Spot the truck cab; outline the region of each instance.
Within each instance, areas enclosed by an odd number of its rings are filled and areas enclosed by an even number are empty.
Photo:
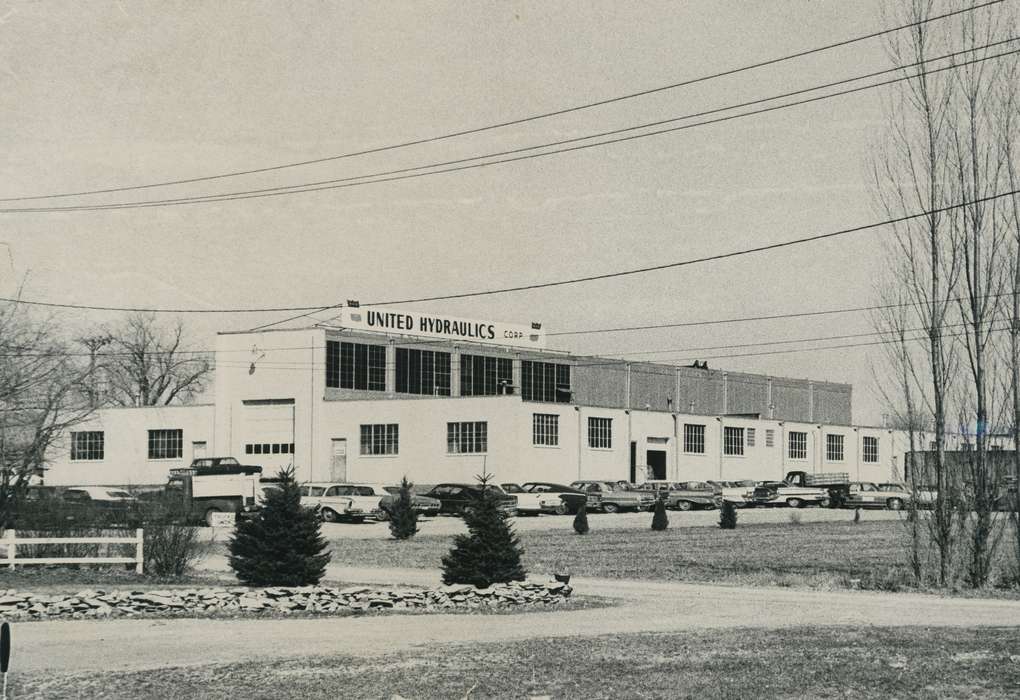
[[[202,522],[211,527],[218,513],[229,513],[238,514],[257,507],[257,499],[261,494],[260,478],[262,470],[261,466],[242,465],[233,457],[195,459],[187,468],[171,469],[165,490],[172,500],[180,499],[185,519],[189,522]]]

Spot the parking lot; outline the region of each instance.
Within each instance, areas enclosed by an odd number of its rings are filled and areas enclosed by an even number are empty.
[[[791,523],[794,519],[804,523],[847,521],[854,517],[854,510],[813,508],[794,509],[779,507],[742,509],[738,511],[740,524],[779,523]],[[369,520],[361,524],[345,523],[322,523],[322,533],[329,540],[356,539],[388,539],[390,535],[388,523]],[[650,528],[652,514],[648,512],[615,514],[589,513],[588,519],[591,529],[632,529],[641,530]],[[573,516],[540,515],[529,517],[517,517],[513,519],[515,529],[520,532],[567,530],[572,528]],[[719,510],[669,511],[670,527],[718,527]],[[419,519],[419,534],[425,535],[450,536],[467,532],[462,520],[452,515]],[[862,521],[905,519],[904,511],[861,510]],[[217,531],[215,537],[220,540],[224,535]],[[213,536],[211,528],[206,531]]]

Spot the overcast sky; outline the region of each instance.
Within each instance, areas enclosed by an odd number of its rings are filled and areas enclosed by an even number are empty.
[[[885,27],[877,2],[793,1],[391,3],[125,2],[0,2],[0,196],[8,197],[131,185],[261,167],[372,148],[546,112],[667,84],[850,38]],[[868,184],[869,157],[883,126],[885,88],[720,124],[534,160],[389,183],[235,202],[101,212],[0,214],[0,241],[9,244],[13,266],[0,249],[0,292],[9,296],[27,273],[26,299],[86,304],[205,308],[326,304],[347,299],[382,301],[528,284],[659,264],[796,238],[880,220]],[[884,265],[880,230],[736,259],[590,283],[416,306],[469,318],[543,322],[549,332],[713,319],[873,304]],[[889,66],[880,39],[722,79],[469,137],[272,173],[51,203],[107,202],[216,193],[338,178],[497,151],[663,119],[848,77]],[[551,346],[587,354],[677,349],[643,357],[670,360],[707,357],[710,367],[853,383],[857,422],[876,423],[884,410],[875,395],[872,365],[883,357],[874,347],[719,359],[715,355],[783,349],[787,346],[690,352],[690,348],[871,332],[866,313],[802,319],[550,338]],[[188,317],[196,346],[211,347],[215,330],[238,330],[287,315]],[[63,315],[68,324],[109,322],[111,314]]]

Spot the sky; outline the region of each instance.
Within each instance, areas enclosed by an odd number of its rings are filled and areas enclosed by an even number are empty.
[[[137,185],[275,165],[370,149],[544,113],[687,80],[866,34],[890,26],[874,1],[502,2],[0,2],[0,198]],[[881,221],[868,173],[883,131],[892,88],[881,88],[769,113],[575,152],[447,174],[285,196],[156,208],[48,213],[0,213],[0,294],[41,301],[93,305],[214,308],[304,306],[416,298],[554,281],[707,256]],[[414,305],[418,309],[471,318],[541,323],[549,333],[799,312],[876,304],[886,268],[883,228],[716,262],[580,284]],[[747,72],[582,111],[434,143],[253,175],[98,196],[22,202],[13,205],[101,203],[210,194],[347,177],[494,152],[649,122],[804,88],[889,67],[882,40],[872,40]],[[874,329],[866,313],[628,332],[602,332],[549,338],[550,347],[588,354],[647,353],[636,357],[672,362],[705,359],[714,368],[854,384],[854,421],[876,425],[885,411],[874,375],[885,359],[880,346],[740,357],[715,357],[806,346],[801,344],[710,350],[696,348],[867,333]],[[193,347],[212,347],[216,331],[239,330],[287,317],[280,313],[186,316]],[[60,312],[58,319],[71,332],[116,321],[115,313]]]

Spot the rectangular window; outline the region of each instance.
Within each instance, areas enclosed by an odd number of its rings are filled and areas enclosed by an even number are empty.
[[[842,462],[844,459],[844,436],[839,434],[826,434],[826,460],[830,462]]]
[[[863,439],[863,461],[867,463],[877,463],[879,460],[879,439],[875,437],[871,437],[865,436]]]
[[[766,429],[765,434],[765,447],[774,447],[774,429]]]
[[[448,422],[448,454],[480,453],[487,452],[487,422],[483,421],[469,422]]]
[[[513,393],[513,383],[512,360],[508,358],[502,358],[462,354],[460,360],[461,396],[493,396]]]
[[[361,424],[360,429],[360,455],[395,455],[399,453],[399,429],[398,424]]]
[[[744,455],[744,428],[736,427],[724,427],[724,454],[729,455]]]
[[[183,429],[158,429],[148,431],[148,459],[180,459],[183,454]]]
[[[396,348],[396,392],[409,394],[451,396],[450,380],[451,354],[446,352],[400,348]]]
[[[523,360],[521,366],[522,398],[527,401],[536,401],[566,403],[570,403],[571,399],[570,376],[570,365],[554,363]]]
[[[245,445],[245,454],[293,454],[294,450],[294,443],[249,443]]]
[[[684,424],[684,449],[685,453],[698,454],[705,454],[705,426],[698,424]]]
[[[385,346],[327,340],[326,346],[326,387],[376,391],[385,391]]]
[[[70,459],[73,461],[95,461],[104,459],[104,431],[71,432],[71,454]]]
[[[555,414],[536,414],[533,414],[533,445],[558,446],[558,420],[559,416]]]
[[[747,447],[754,447],[756,438],[756,428],[746,428],[746,441]]]
[[[589,447],[595,448],[608,449],[612,449],[612,419],[600,417],[588,417],[588,441]]]
[[[807,433],[803,432],[791,431],[788,435],[788,455],[790,459],[801,460],[807,459]]]

